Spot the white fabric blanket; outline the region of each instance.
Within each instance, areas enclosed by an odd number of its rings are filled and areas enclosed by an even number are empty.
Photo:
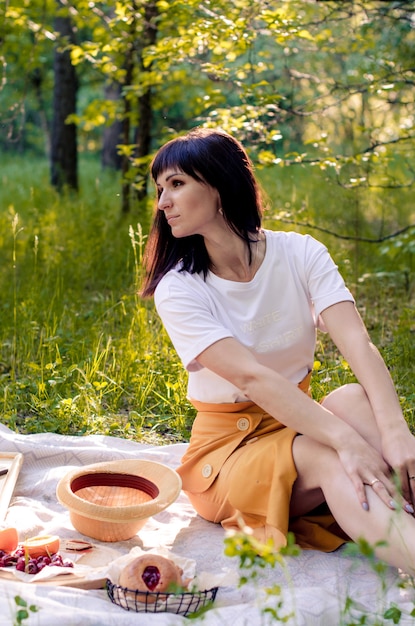
[[[239,575],[238,560],[224,555],[224,532],[221,527],[202,520],[194,511],[185,495],[181,494],[178,500],[166,510],[148,521],[136,537],[129,541],[112,544],[99,544],[110,555],[109,560],[129,553],[131,549],[154,550],[162,548],[195,562],[196,572],[227,573],[212,609],[195,622],[208,626],[260,626],[277,623],[271,613],[263,612],[267,606],[276,609],[280,617],[292,615],[286,622],[289,626],[336,626],[342,624],[357,623],[362,614],[368,615],[366,624],[394,623],[381,617],[387,609],[396,605],[402,612],[400,624],[406,626],[415,622],[410,613],[414,607],[415,594],[412,585],[398,586],[403,579],[395,569],[387,569],[383,584],[364,557],[355,558],[345,555],[343,550],[328,554],[305,550],[300,556],[287,558],[288,573],[280,568],[267,568],[259,573],[257,580],[241,587],[237,583]],[[23,452],[24,460],[6,518],[8,525],[17,527],[20,538],[42,534],[57,534],[63,538],[85,538],[73,529],[67,511],[56,500],[55,491],[58,480],[72,468],[97,462],[127,458],[136,458],[157,461],[176,468],[187,444],[177,444],[160,447],[104,436],[69,437],[52,434],[18,435],[0,424],[0,452]],[[22,621],[25,626],[76,626],[130,626],[181,626],[192,622],[185,617],[169,613],[146,614],[127,611],[111,602],[105,590],[87,590],[0,578],[0,626],[16,623],[16,595],[38,608]],[[268,597],[263,590],[276,583],[281,584],[281,595]],[[351,611],[344,613],[348,598],[353,600]]]

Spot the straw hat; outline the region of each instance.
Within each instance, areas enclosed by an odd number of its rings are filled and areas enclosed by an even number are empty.
[[[174,470],[160,463],[142,460],[125,459],[120,461],[97,463],[72,470],[61,479],[57,486],[56,494],[59,502],[69,510],[71,522],[76,530],[85,535],[101,541],[111,542],[130,539],[142,528],[149,518],[164,510],[176,500],[181,490],[181,478]]]

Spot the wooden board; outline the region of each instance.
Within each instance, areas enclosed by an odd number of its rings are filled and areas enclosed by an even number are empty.
[[[37,581],[35,584],[50,586],[65,586],[88,590],[93,589],[101,589],[105,588],[106,578],[101,577],[94,579],[86,579],[83,577],[72,574],[62,574],[48,579]],[[4,570],[0,570],[0,578],[1,582],[5,582],[10,581],[19,582],[20,579],[16,577],[13,573]],[[25,584],[32,584],[30,581]]]
[[[23,454],[19,453],[8,453],[0,452],[0,470],[7,470],[7,472],[0,475],[0,523],[5,520],[7,512],[14,489],[23,461]],[[84,589],[99,589],[105,587],[106,578],[99,577],[95,579],[88,580],[83,577],[71,574],[57,576],[39,582],[36,584],[46,585],[69,586]],[[0,576],[1,581],[13,580],[15,582],[19,580],[10,572],[1,569]]]
[[[7,470],[7,473],[0,475],[0,523],[4,521],[6,516],[7,512],[16,482],[23,462],[23,454],[19,453],[8,453],[0,452],[0,470]]]

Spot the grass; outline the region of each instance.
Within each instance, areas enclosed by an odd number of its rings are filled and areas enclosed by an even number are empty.
[[[48,431],[69,434],[102,433],[135,438],[188,437],[191,407],[185,401],[185,379],[151,304],[142,302],[137,296],[143,240],[139,227],[119,218],[118,182],[110,176],[93,177],[99,171],[95,165],[86,163],[82,170],[86,180],[95,180],[95,184],[78,198],[71,197],[59,198],[47,185],[47,170],[33,176],[23,160],[18,167],[3,169],[3,188],[9,196],[0,227],[1,237],[1,273],[2,307],[0,375],[2,421],[12,428],[26,433]]]
[[[186,376],[150,302],[144,302],[137,296],[148,211],[143,209],[122,219],[119,208],[119,181],[112,172],[102,172],[95,161],[84,159],[81,168],[81,193],[77,196],[59,197],[48,183],[48,163],[25,156],[6,160],[3,155],[1,162],[0,261],[1,316],[0,335],[0,398],[1,422],[20,433],[51,432],[76,435],[98,433],[160,443],[188,440],[194,411],[186,398]],[[383,353],[396,383],[408,423],[414,428],[415,391],[414,386],[414,305],[413,286],[406,270],[411,256],[402,265],[402,255],[382,254],[380,247],[358,245],[325,235],[325,241],[358,299],[361,312],[375,341]],[[349,369],[326,336],[319,335],[313,389],[316,397],[320,397],[338,384],[353,379]],[[278,188],[278,197],[290,197],[289,211],[302,206],[297,216],[304,220],[316,219],[314,207],[321,185],[316,183],[316,199],[311,202],[310,180],[287,179],[285,190]],[[340,224],[331,213],[333,203],[318,215],[318,224]],[[267,216],[275,229],[293,227]],[[273,194],[272,180],[263,174],[264,186]]]

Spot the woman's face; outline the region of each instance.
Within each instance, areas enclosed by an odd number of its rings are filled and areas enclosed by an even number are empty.
[[[167,221],[174,237],[179,238],[198,234],[206,237],[212,229],[220,224],[223,228],[223,216],[219,213],[220,199],[218,191],[209,185],[198,181],[178,168],[173,166],[160,174],[156,181],[158,196],[158,209],[164,212]]]

